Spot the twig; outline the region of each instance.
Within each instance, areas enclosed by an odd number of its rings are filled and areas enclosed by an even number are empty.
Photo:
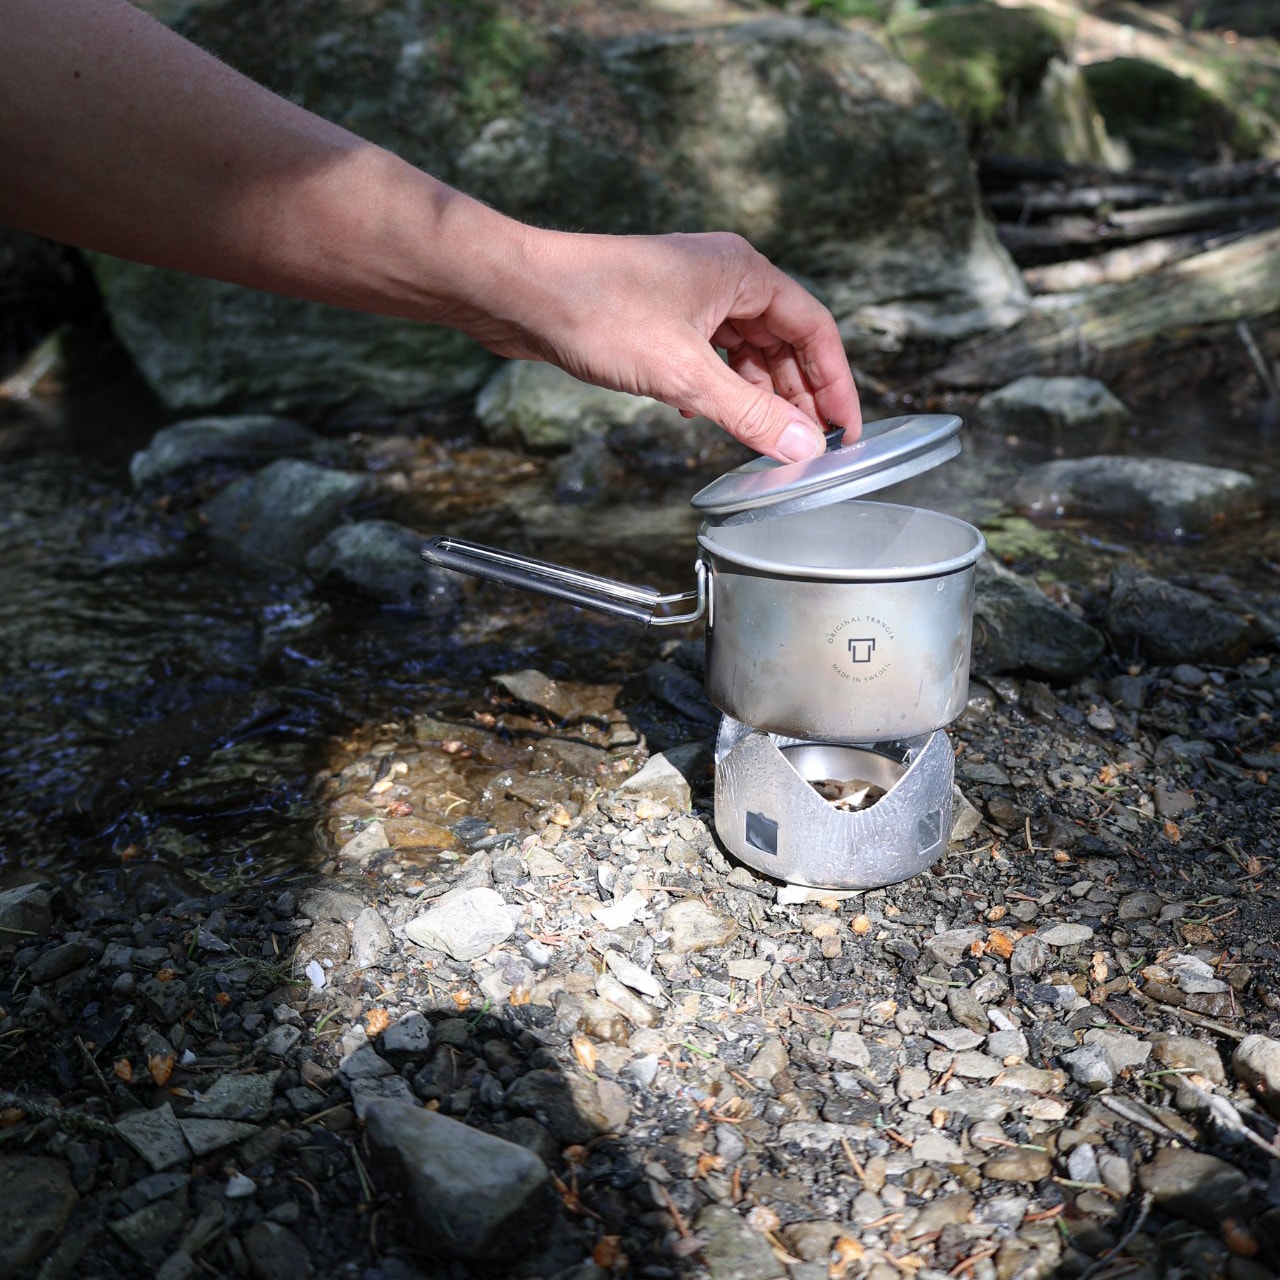
[[[1118,1241],[1083,1272],[1079,1280],[1087,1280],[1116,1258],[1137,1235],[1143,1226],[1154,1201],[1150,1192],[1143,1194],[1134,1220]]]
[[[1236,323],[1236,330],[1271,402],[1280,400],[1280,391],[1273,373],[1263,356],[1246,321],[1242,319]]]

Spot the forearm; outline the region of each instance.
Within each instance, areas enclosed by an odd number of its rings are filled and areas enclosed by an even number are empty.
[[[487,309],[472,301],[488,281],[518,272],[527,230],[414,169],[388,153],[274,95],[183,40],[122,0],[6,0],[0,15],[0,221],[105,253],[338,305],[472,329]]]

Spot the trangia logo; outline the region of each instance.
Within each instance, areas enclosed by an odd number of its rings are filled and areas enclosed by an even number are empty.
[[[844,653],[831,663],[832,670],[840,679],[855,683],[865,683],[875,680],[888,671],[892,665],[891,656],[895,634],[893,628],[881,618],[870,615],[860,615],[842,620],[826,634],[827,644]]]

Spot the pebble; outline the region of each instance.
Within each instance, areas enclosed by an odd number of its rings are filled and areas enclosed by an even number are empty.
[[[1061,1059],[1073,1081],[1095,1092],[1111,1088],[1115,1082],[1115,1072],[1103,1047],[1096,1044],[1091,1044],[1064,1054]]]
[[[367,968],[375,965],[391,952],[394,941],[393,935],[376,909],[372,907],[364,907],[352,924],[350,960],[359,968]]]
[[[1235,1048],[1232,1058],[1233,1070],[1244,1086],[1274,1115],[1280,1115],[1280,1042],[1258,1034],[1245,1036]]]
[[[748,1224],[742,1216],[726,1205],[710,1204],[701,1209],[694,1223],[697,1234],[705,1240],[702,1250],[714,1280],[784,1280],[787,1272],[763,1234]]]
[[[189,1158],[190,1152],[178,1121],[169,1103],[165,1103],[152,1110],[139,1109],[122,1115],[116,1122],[116,1129],[129,1145],[156,1171],[167,1169]]]
[[[1215,1231],[1224,1218],[1240,1218],[1248,1214],[1251,1201],[1249,1178],[1239,1169],[1216,1156],[1182,1147],[1163,1147],[1138,1170],[1138,1183],[1158,1207],[1169,1213],[1181,1216]]]
[[[1042,1151],[1014,1150],[987,1159],[982,1166],[982,1175],[995,1181],[1010,1182],[1037,1182],[1050,1175],[1051,1169],[1049,1157]]]
[[[672,952],[679,954],[702,951],[727,945],[738,934],[738,925],[732,918],[722,915],[698,898],[687,898],[670,905],[661,916],[662,928],[671,935],[667,945]]]
[[[1055,948],[1062,948],[1081,945],[1093,939],[1095,933],[1091,927],[1076,923],[1059,923],[1038,932],[1038,937],[1043,943]]]

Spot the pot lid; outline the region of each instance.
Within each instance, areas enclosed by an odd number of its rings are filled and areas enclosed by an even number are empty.
[[[957,434],[963,423],[955,414],[925,415],[917,413],[864,424],[860,440],[847,446],[840,443],[841,431],[829,433],[827,452],[810,460],[785,464],[761,457],[719,477],[692,497],[692,505],[711,525],[736,524],[787,515],[870,493],[920,474],[957,455],[961,451]]]

